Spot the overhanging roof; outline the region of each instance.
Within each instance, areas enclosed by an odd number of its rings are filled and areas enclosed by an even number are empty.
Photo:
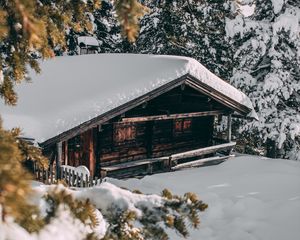
[[[31,72],[32,84],[21,84],[16,87],[19,98],[18,105],[14,107],[9,107],[1,103],[0,108],[1,115],[4,121],[4,127],[9,128],[19,126],[23,128],[24,135],[34,137],[40,142],[51,142],[59,136],[64,137],[70,136],[70,132],[79,133],[86,128],[112,117],[116,114],[131,108],[162,93],[162,92],[184,83],[199,90],[244,115],[256,118],[256,114],[248,97],[244,94],[226,82],[222,80],[210,72],[198,62],[192,58],[170,56],[121,54],[100,54],[96,55],[86,55],[67,57],[59,57],[41,63],[42,74],[38,75]]]

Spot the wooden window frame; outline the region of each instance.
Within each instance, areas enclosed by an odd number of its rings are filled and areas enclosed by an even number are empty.
[[[186,134],[190,134],[192,131],[192,122],[193,122],[191,118],[184,118],[180,119],[175,119],[173,122],[173,134],[176,136],[184,135]]]
[[[136,132],[136,125],[131,123],[130,124],[126,123],[127,124],[121,123],[123,124],[117,123],[113,125],[113,141],[114,145],[122,145],[130,143],[135,141],[137,133]],[[117,135],[118,133],[116,132],[121,130],[125,131],[123,133],[119,133],[119,135]]]

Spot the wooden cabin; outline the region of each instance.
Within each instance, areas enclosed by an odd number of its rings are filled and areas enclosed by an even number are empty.
[[[56,166],[65,165],[75,166],[84,165],[90,170],[92,176],[104,176],[121,177],[165,171],[182,167],[202,164],[206,162],[218,162],[228,158],[235,143],[231,141],[231,117],[232,113],[251,118],[257,118],[249,99],[242,93],[204,68],[201,64],[193,59],[181,57],[119,54],[98,54],[100,55],[81,56],[56,59],[63,71],[76,71],[62,79],[68,82],[61,85],[62,89],[56,92],[44,92],[51,95],[50,99],[45,106],[59,98],[53,105],[54,109],[48,116],[53,118],[53,114],[59,116],[58,104],[73,96],[75,100],[70,100],[72,107],[77,97],[68,93],[74,87],[75,94],[80,98],[80,85],[83,92],[82,100],[74,104],[77,108],[61,107],[65,111],[70,110],[75,117],[78,112],[83,111],[80,115],[84,116],[83,106],[90,107],[91,104],[81,105],[85,98],[93,98],[93,105],[96,100],[102,103],[111,95],[110,103],[100,107],[101,110],[85,121],[78,122],[70,126],[66,126],[57,134],[53,134],[40,142],[44,152]],[[215,123],[223,116],[227,117],[227,136],[222,139],[215,138]],[[51,74],[46,79],[58,79],[52,74],[57,75],[47,64],[41,67],[47,70],[40,76]],[[80,73],[76,72],[78,61],[86,64],[81,66],[84,78],[79,77]],[[48,120],[45,116],[41,123],[43,129],[52,125],[42,125]],[[114,65],[117,73],[113,73],[110,63]],[[68,60],[72,66],[66,68]],[[97,66],[96,70],[90,66]]]
[[[80,51],[79,49],[79,53],[80,55],[89,54],[94,54],[98,52],[99,48],[99,43],[97,39],[91,36],[79,36],[77,39],[78,44]]]

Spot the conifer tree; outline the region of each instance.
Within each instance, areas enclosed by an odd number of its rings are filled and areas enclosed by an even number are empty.
[[[0,97],[8,104],[14,105],[17,101],[17,97],[14,89],[14,85],[28,78],[28,73],[27,64],[37,72],[40,71],[38,64],[37,58],[49,58],[54,56],[54,49],[62,50],[66,49],[65,35],[66,31],[72,29],[76,32],[86,31],[87,32],[92,32],[93,26],[90,13],[100,7],[100,0],[78,0],[74,1],[54,0],[0,0],[0,65]],[[114,1],[117,18],[120,22],[123,35],[127,37],[130,42],[133,42],[137,36],[139,28],[138,22],[140,17],[148,10],[136,0],[117,0]]]
[[[31,179],[31,175],[23,169],[21,162],[29,155],[25,153],[29,151],[25,143],[22,143],[22,152],[16,136],[16,132],[7,131],[2,128],[2,123],[0,118],[0,190],[0,218],[5,221],[7,217],[14,217],[15,221],[18,223],[30,232],[36,231],[42,227],[44,223],[42,219],[39,217],[39,212],[36,206],[30,205],[27,200],[31,191],[29,184],[29,180]]]
[[[123,40],[124,39],[121,35],[121,29],[120,25],[115,16],[115,10],[113,4],[109,2],[103,0],[101,6],[101,8],[95,11],[93,15],[94,15],[94,23],[96,27],[95,34],[100,43],[100,52],[103,53],[112,53],[123,52],[120,48],[120,44]]]
[[[263,146],[268,157],[279,157],[295,159],[300,159],[299,151],[300,149],[300,100],[299,96],[300,90],[300,45],[299,38],[300,8],[296,1],[291,0],[285,1],[257,0],[254,14],[248,18],[243,18],[239,16],[234,20],[228,22],[228,34],[231,38],[237,49],[235,56],[235,69],[234,74],[231,80],[234,85],[246,93],[252,100],[259,117],[259,121],[247,122],[242,121],[240,127],[240,131],[245,138],[251,138],[254,147]]]
[[[233,51],[226,39],[225,28],[226,18],[233,18],[237,10],[236,3],[234,0],[226,0],[218,1],[210,0],[196,1],[192,0],[186,1],[172,1],[168,0],[154,1],[149,0],[144,2],[151,9],[151,13],[143,18],[141,22],[141,31],[136,43],[136,52],[142,53],[165,54],[187,56],[192,57],[200,61],[203,65],[216,74],[226,80],[228,80],[232,71],[231,63],[232,59]]]

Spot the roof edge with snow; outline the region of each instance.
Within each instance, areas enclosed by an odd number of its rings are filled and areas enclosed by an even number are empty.
[[[57,57],[53,59],[40,62],[42,74],[36,74],[32,71],[28,71],[33,82],[20,84],[16,86],[19,101],[16,107],[9,107],[0,102],[0,110],[5,128],[10,129],[16,127],[21,127],[25,136],[33,137],[44,146],[60,141],[64,141],[102,123],[162,94],[180,85],[185,84],[219,102],[228,108],[246,117],[257,118],[250,99],[243,93],[208,70],[196,60],[188,57],[161,55],[133,54],[90,54],[92,55],[69,56]]]
[[[79,125],[72,128],[39,144],[42,146],[48,146],[52,144],[56,143],[60,141],[64,141],[86,131],[91,128],[95,127],[104,123],[115,117],[120,115],[131,109],[157,97],[163,93],[179,86],[185,84],[201,92],[237,112],[243,116],[250,118],[257,119],[257,116],[253,109],[243,104],[238,102],[223,94],[215,90],[211,87],[199,81],[193,76],[189,73],[188,73],[166,84],[124,104],[108,111]]]

